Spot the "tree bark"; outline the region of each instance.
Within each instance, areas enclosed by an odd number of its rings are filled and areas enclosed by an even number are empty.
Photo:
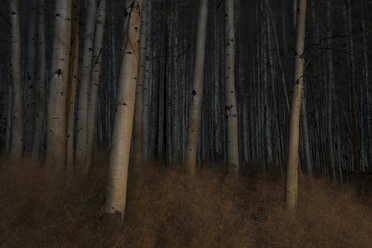
[[[57,167],[59,169],[63,168],[65,160],[65,154],[66,136],[65,132],[66,122],[65,110],[66,106],[66,95],[68,76],[71,34],[71,0],[56,1],[56,12],[55,29],[53,47],[53,54],[52,58],[51,75],[52,75],[49,88],[48,114],[47,117],[47,149],[46,158],[48,163],[54,163]]]
[[[228,164],[234,169],[232,170],[237,170],[239,166],[239,160],[238,137],[238,121],[236,101],[235,82],[235,27],[234,20],[235,16],[234,11],[234,0],[226,0],[225,3],[225,71],[225,96],[226,100],[225,105],[227,121],[227,144]]]
[[[189,115],[188,129],[187,136],[186,149],[185,164],[187,168],[191,174],[195,174],[195,172],[197,161],[197,150],[199,130],[200,115],[201,109],[203,88],[204,72],[205,51],[206,29],[207,25],[208,5],[208,0],[201,0],[199,8],[199,16],[196,46],[196,53],[194,71],[193,81],[192,96]]]
[[[106,213],[111,213],[120,212],[123,218],[125,211],[127,185],[128,169],[133,122],[137,76],[138,68],[138,54],[140,27],[142,0],[133,0],[129,8],[125,23],[126,29],[126,34],[124,44],[124,54],[120,72],[118,97],[118,101],[116,107],[116,114],[115,119],[113,141],[110,154],[110,159],[108,181],[105,209]]]
[[[11,113],[12,111],[11,122],[11,146],[10,155],[17,157],[21,157],[23,152],[23,133],[22,114],[22,95],[21,72],[21,40],[20,29],[19,6],[19,0],[11,0],[10,3],[10,68],[11,74],[12,96],[12,106]]]
[[[102,57],[103,41],[104,28],[105,24],[106,8],[106,0],[101,0],[99,4],[97,15],[95,36],[94,43],[93,52],[94,50],[93,59],[94,59],[93,64],[91,79],[91,83],[89,96],[88,119],[88,129],[87,150],[86,161],[85,165],[82,169],[84,173],[87,173],[91,165],[92,157],[94,146],[94,132],[96,120],[98,99],[98,95],[100,82],[101,70]]]
[[[84,170],[86,159],[87,148],[88,118],[88,114],[89,92],[91,76],[92,69],[93,51],[95,32],[96,17],[97,9],[97,5],[95,0],[88,0],[88,11],[84,36],[83,58],[81,72],[81,76],[79,92],[78,112],[77,123],[76,159],[76,165],[79,170]]]
[[[298,192],[298,158],[299,136],[299,127],[301,104],[301,97],[303,86],[304,62],[304,50],[305,32],[306,10],[306,0],[300,0],[298,8],[297,19],[295,53],[295,63],[294,86],[291,114],[289,134],[288,159],[286,185],[286,208],[289,210],[295,209],[297,204]]]

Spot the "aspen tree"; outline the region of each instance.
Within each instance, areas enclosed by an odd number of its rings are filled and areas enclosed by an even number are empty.
[[[33,137],[35,130],[35,124],[36,102],[36,67],[37,43],[37,27],[36,23],[37,17],[37,0],[31,0],[30,5],[28,25],[27,54],[26,59],[26,72],[24,85],[25,91],[25,106],[26,110],[25,121],[25,139],[24,137],[25,153],[27,155],[31,155],[32,151]]]
[[[23,138],[22,134],[23,130],[22,117],[22,95],[21,72],[21,40],[20,29],[19,6],[19,0],[11,0],[10,3],[10,66],[12,91],[11,116],[11,140],[10,155],[18,157],[22,156],[23,150]]]
[[[289,134],[288,159],[286,185],[286,208],[290,210],[295,209],[297,204],[298,190],[298,158],[299,136],[299,127],[301,104],[301,97],[303,86],[304,62],[304,50],[305,32],[306,10],[306,0],[299,0],[297,15],[297,19],[295,51],[295,62],[294,85],[293,97],[292,102]]]
[[[93,47],[94,53],[93,57],[94,59],[91,78],[92,82],[90,88],[89,100],[88,117],[88,131],[87,150],[87,154],[85,166],[82,170],[86,173],[90,167],[94,145],[94,130],[96,121],[98,98],[99,86],[100,82],[101,70],[102,57],[103,41],[104,28],[105,24],[106,8],[106,0],[101,0],[99,4],[97,15],[94,48]]]
[[[225,99],[225,108],[227,120],[227,137],[228,163],[233,167],[238,168],[239,164],[238,134],[238,121],[236,101],[235,82],[235,27],[234,20],[235,16],[234,11],[234,0],[226,0],[225,3]]]
[[[72,7],[72,15],[71,38],[71,48],[69,65],[68,88],[68,92],[66,102],[66,151],[66,166],[67,172],[72,172],[74,164],[74,138],[75,110],[76,96],[76,92],[78,81],[78,66],[79,34],[78,9],[77,0],[73,0]]]
[[[66,97],[70,51],[71,31],[71,0],[66,0],[64,1],[56,1],[56,11],[55,28],[53,46],[52,64],[51,69],[51,78],[49,88],[47,124],[47,143],[46,158],[48,163],[58,163],[58,169],[61,169],[65,161],[65,153],[66,137],[65,133],[66,119],[65,113],[66,103]]]
[[[137,79],[138,65],[138,54],[141,16],[142,0],[133,0],[128,9],[125,21],[126,32],[124,43],[124,54],[120,72],[118,98],[116,106],[116,113],[113,133],[113,138],[110,155],[109,171],[105,209],[106,213],[111,213],[120,212],[123,218],[125,212],[127,185],[128,170],[133,123],[135,100],[135,95]]]
[[[38,0],[38,36],[37,57],[38,61],[37,70],[37,80],[38,88],[37,107],[35,121],[35,130],[33,140],[32,156],[35,158],[38,158],[44,150],[43,148],[42,150],[45,131],[46,107],[46,55],[45,32],[44,7],[44,0]]]
[[[143,158],[143,151],[142,147],[143,143],[143,121],[144,99],[144,81],[145,75],[146,55],[147,43],[146,41],[148,21],[147,20],[147,2],[148,1],[144,0],[144,7],[142,11],[141,32],[140,36],[139,59],[139,63],[137,85],[136,94],[135,109],[134,124],[135,122],[134,129],[134,160],[138,161]]]
[[[81,70],[81,77],[79,91],[79,95],[77,125],[76,155],[76,165],[81,171],[85,167],[87,147],[88,119],[89,88],[91,77],[93,55],[93,51],[95,32],[97,5],[96,0],[88,0],[88,12],[86,22],[84,37],[83,54]]]
[[[191,103],[190,107],[188,129],[187,136],[185,164],[192,175],[195,173],[197,159],[197,151],[199,128],[200,115],[202,100],[204,73],[205,48],[206,32],[207,22],[208,4],[208,0],[200,0],[200,7],[197,36],[196,51],[194,71]]]
[[[328,114],[327,112],[328,117],[328,121],[327,125],[328,131],[328,141],[329,155],[329,159],[330,167],[332,171],[332,176],[334,181],[336,181],[335,162],[334,156],[333,137],[333,130],[332,125],[333,121],[332,110],[333,101],[334,81],[334,76],[333,59],[331,47],[332,47],[332,42],[330,37],[332,36],[331,17],[331,9],[330,0],[327,0],[327,10],[328,32],[328,37],[327,41],[328,51],[327,50],[328,66]]]

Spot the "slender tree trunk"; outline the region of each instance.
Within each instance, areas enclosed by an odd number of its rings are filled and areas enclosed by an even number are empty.
[[[74,134],[75,114],[76,92],[78,80],[78,64],[79,34],[78,11],[78,6],[77,0],[73,0],[72,7],[72,19],[71,42],[71,48],[69,65],[68,88],[68,92],[66,102],[66,140],[66,168],[69,173],[73,172],[74,166]]]
[[[345,0],[344,10],[346,31],[348,35],[348,59],[347,59],[349,67],[349,84],[350,92],[349,90],[350,96],[350,111],[352,122],[352,138],[353,146],[354,164],[354,168],[356,176],[357,182],[357,189],[360,194],[361,188],[361,176],[360,159],[359,146],[357,124],[357,116],[355,102],[355,59],[353,38],[352,19],[352,12],[350,4],[350,0]]]
[[[146,41],[148,21],[147,20],[147,9],[148,8],[144,7],[143,12],[141,24],[140,44],[139,53],[139,63],[137,84],[136,95],[135,111],[134,122],[135,123],[134,128],[134,157],[133,157],[135,161],[140,161],[143,157],[143,151],[142,147],[143,141],[143,120],[144,98],[144,80],[145,76],[146,56],[147,43]],[[146,1],[145,1],[143,6],[147,6]]]
[[[88,129],[87,150],[86,161],[85,165],[82,169],[84,173],[87,173],[91,164],[94,146],[94,133],[96,120],[98,99],[99,86],[100,82],[101,70],[102,59],[103,39],[104,30],[106,13],[106,0],[101,0],[99,4],[97,15],[96,26],[95,39],[93,50],[94,50],[93,59],[94,59],[93,64],[91,79],[90,92],[89,96],[88,119]]]
[[[11,146],[10,155],[17,157],[21,157],[23,152],[23,137],[22,130],[23,132],[22,117],[22,95],[21,72],[21,40],[20,29],[19,6],[19,0],[11,0],[10,3],[10,68],[11,74],[12,96],[11,135]]]
[[[306,90],[302,95],[301,112],[302,118],[301,122],[302,126],[304,147],[305,153],[305,159],[308,175],[311,179],[313,177],[312,168],[311,158],[310,145],[309,135],[307,118],[306,103],[306,95],[305,97]]]
[[[65,153],[66,137],[65,133],[66,121],[65,115],[66,101],[66,95],[68,76],[71,34],[71,0],[56,1],[56,12],[55,29],[53,47],[53,54],[52,58],[51,75],[52,75],[49,88],[49,94],[47,124],[47,145],[46,158],[48,163],[53,163],[57,165],[57,168],[61,169],[65,161]]]
[[[225,96],[226,100],[225,105],[227,120],[227,137],[228,159],[228,164],[232,166],[232,168],[238,169],[239,165],[238,132],[238,121],[236,101],[235,82],[235,27],[234,20],[235,16],[234,11],[234,0],[226,0],[225,3],[225,46]]]
[[[31,0],[30,5],[28,25],[27,55],[26,60],[26,71],[24,87],[26,88],[25,93],[26,108],[25,123],[25,136],[24,140],[25,144],[25,155],[31,155],[32,151],[33,137],[35,129],[36,95],[36,65],[35,60],[37,53],[37,22],[37,0]]]
[[[197,162],[197,150],[199,130],[200,115],[201,109],[203,88],[204,72],[205,49],[206,31],[207,24],[208,6],[208,0],[201,0],[199,8],[200,12],[199,13],[198,29],[197,34],[196,53],[194,71],[193,81],[192,96],[189,115],[188,129],[186,147],[186,151],[185,164],[192,175],[195,171]]]
[[[35,132],[33,138],[33,144],[32,155],[34,158],[38,158],[44,150],[43,147],[45,131],[46,107],[46,52],[45,35],[44,12],[44,0],[38,0],[38,49],[37,47],[38,55],[37,53],[38,65],[37,79],[38,85],[38,95],[37,108],[35,122]]]
[[[331,38],[328,38],[327,43],[328,49],[327,53],[328,61],[328,114],[327,112],[328,118],[328,141],[329,155],[329,159],[330,167],[332,171],[332,177],[334,182],[336,181],[335,162],[333,142],[333,112],[332,108],[333,102],[334,80],[334,71],[333,64],[332,49],[331,51],[332,46],[332,42]],[[331,9],[330,0],[327,0],[327,10],[328,32],[328,37],[332,37],[331,16]]]
[[[124,217],[126,201],[127,183],[130,149],[134,114],[135,100],[135,96],[138,67],[138,52],[139,42],[142,0],[133,0],[128,10],[128,14],[125,21],[126,33],[124,44],[124,54],[120,72],[119,84],[118,101],[116,107],[116,114],[115,119],[113,141],[111,150],[106,201],[105,206],[105,212],[111,213],[120,212]]]
[[[93,59],[93,51],[95,32],[96,19],[97,7],[96,0],[88,0],[88,12],[87,16],[84,36],[83,59],[81,69],[81,77],[79,91],[78,113],[77,122],[76,161],[76,165],[78,169],[83,170],[85,166],[87,149],[88,117],[88,113],[89,93],[91,76]]]
[[[298,159],[299,137],[299,127],[301,104],[301,97],[303,86],[304,62],[304,50],[305,32],[306,10],[306,0],[300,0],[298,8],[296,33],[295,62],[294,87],[292,104],[290,126],[290,131],[288,151],[288,163],[287,167],[286,190],[286,208],[290,210],[295,208],[297,204],[298,190]]]

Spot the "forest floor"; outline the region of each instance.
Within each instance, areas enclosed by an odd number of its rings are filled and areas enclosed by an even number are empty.
[[[300,177],[299,205],[297,212],[286,212],[283,207],[283,187],[280,179],[273,175],[265,175],[253,170],[237,180],[218,170],[218,165],[206,166],[191,179],[179,168],[171,168],[155,164],[143,165],[140,170],[130,169],[127,207],[124,223],[103,213],[108,159],[100,154],[97,158],[91,174],[86,177],[75,175],[67,178],[52,172],[30,159],[15,160],[0,158],[0,248],[27,247],[132,247],[147,248],[156,247],[163,248],[191,247],[195,248],[210,247],[321,247],[372,247],[372,202],[370,198],[361,199],[355,196],[350,188],[331,184],[319,179],[312,182],[305,176]]]

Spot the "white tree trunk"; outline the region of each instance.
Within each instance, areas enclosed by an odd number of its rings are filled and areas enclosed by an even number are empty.
[[[95,39],[93,51],[94,49],[94,59],[91,78],[92,82],[90,88],[89,100],[88,117],[88,132],[87,153],[85,166],[83,169],[84,173],[88,172],[91,163],[94,146],[94,132],[96,120],[98,99],[99,86],[100,82],[101,70],[102,55],[103,43],[103,38],[105,22],[106,10],[106,0],[102,0],[99,4],[97,15]]]
[[[291,113],[290,127],[289,132],[288,160],[286,184],[286,209],[293,209],[297,206],[298,188],[298,158],[299,136],[299,127],[301,103],[301,97],[303,86],[304,60],[305,23],[306,19],[306,0],[300,0],[300,3],[298,7],[297,19],[295,53],[295,63],[294,86]]]
[[[44,11],[44,0],[39,0],[38,3],[38,53],[37,57],[38,61],[38,70],[37,74],[38,90],[38,95],[37,108],[35,122],[35,131],[33,139],[33,144],[32,155],[34,158],[38,158],[44,150],[43,149],[43,144],[45,132],[46,100],[46,53],[45,34]]]
[[[207,23],[208,7],[208,0],[200,0],[200,7],[197,36],[196,52],[193,81],[192,98],[190,107],[188,129],[187,135],[185,164],[192,175],[195,173],[197,159],[197,151],[199,128],[200,115],[202,100],[204,73],[205,50],[206,32]]]
[[[86,22],[84,37],[83,58],[81,72],[81,77],[79,91],[78,113],[77,122],[77,130],[76,153],[76,164],[77,168],[82,170],[85,166],[86,159],[87,145],[88,121],[88,109],[89,89],[92,69],[93,51],[95,32],[96,19],[97,7],[96,0],[88,0],[88,12]]]
[[[11,76],[12,94],[11,136],[11,148],[10,152],[12,156],[21,157],[23,152],[22,115],[22,96],[21,73],[21,42],[20,29],[19,6],[19,0],[11,0],[10,3],[10,65]]]
[[[225,71],[225,106],[227,121],[227,142],[228,158],[228,162],[232,167],[237,169],[239,166],[239,160],[238,137],[238,121],[236,101],[235,82],[235,27],[234,20],[235,16],[234,11],[234,0],[226,0],[225,3]]]
[[[108,181],[105,209],[106,212],[111,213],[120,212],[123,217],[125,210],[127,186],[128,169],[133,122],[137,76],[138,68],[138,53],[140,29],[141,13],[142,0],[134,0],[129,8],[125,23],[126,29],[126,34],[124,44],[124,54],[120,72],[119,83],[118,102],[117,100],[113,140],[110,155],[110,159]]]
[[[46,158],[48,163],[53,163],[57,165],[57,168],[63,168],[65,160],[66,133],[66,119],[65,112],[69,62],[71,37],[71,0],[66,0],[64,1],[56,1],[56,13],[52,60],[51,73],[51,79],[49,89],[47,124],[47,149]]]

